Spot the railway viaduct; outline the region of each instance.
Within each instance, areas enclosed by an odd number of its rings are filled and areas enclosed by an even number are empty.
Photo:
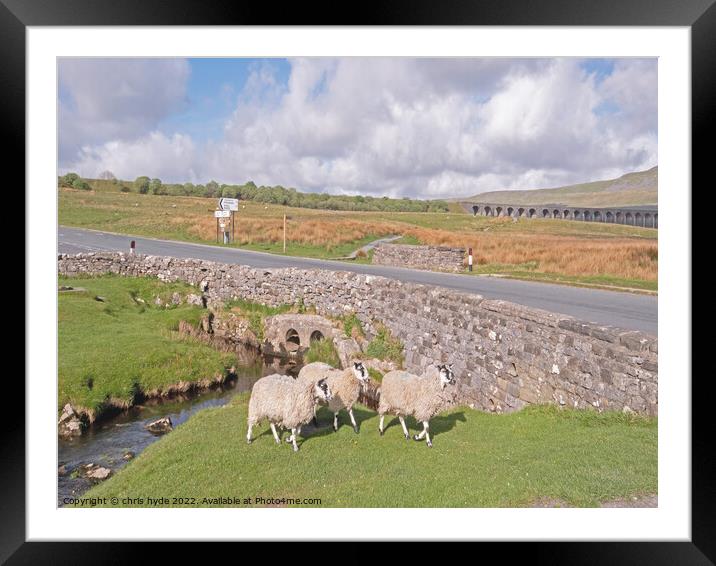
[[[517,218],[544,218],[594,222],[601,222],[653,228],[658,228],[658,206],[612,207],[605,208],[585,207],[571,207],[563,205],[530,205],[466,202],[460,202],[461,206],[468,212],[476,216],[510,217]]]

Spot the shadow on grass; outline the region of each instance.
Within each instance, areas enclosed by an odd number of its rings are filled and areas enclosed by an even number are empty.
[[[301,433],[296,441],[300,448],[305,442],[311,439],[336,434],[333,429],[333,414],[327,407],[320,407],[317,413],[318,426],[309,423],[301,427]],[[432,418],[429,424],[429,431],[432,438],[450,431],[460,422],[467,422],[463,411],[443,415],[439,415]],[[377,422],[374,430],[364,429],[363,423],[377,415],[376,413],[358,406],[354,406],[353,411],[360,434],[374,434],[378,435]],[[409,431],[418,432],[422,431],[423,425],[412,417],[408,417],[406,421]],[[339,431],[345,425],[352,429],[348,412],[341,410],[339,414]],[[264,436],[268,436],[273,444],[274,440],[271,429],[268,427],[253,438],[256,440]],[[394,426],[400,427],[398,416],[389,420],[387,415],[385,431]],[[291,433],[285,429],[279,429],[279,434],[283,444]]]

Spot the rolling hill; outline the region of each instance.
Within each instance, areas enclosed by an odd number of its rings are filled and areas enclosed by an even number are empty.
[[[524,190],[508,190],[487,192],[468,197],[451,200],[491,203],[506,203],[532,205],[541,205],[548,204],[572,206],[589,206],[596,207],[654,205],[658,204],[658,166],[645,171],[629,173],[614,179],[578,184],[555,188]]]

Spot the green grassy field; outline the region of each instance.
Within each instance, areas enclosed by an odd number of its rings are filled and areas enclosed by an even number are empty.
[[[129,404],[137,392],[147,392],[183,381],[196,381],[224,373],[235,358],[229,354],[219,352],[203,343],[180,335],[176,330],[181,319],[196,324],[205,310],[185,304],[167,308],[153,304],[157,295],[166,303],[175,291],[183,295],[197,290],[187,285],[162,282],[156,279],[104,276],[99,278],[59,278],[59,285],[82,288],[86,291],[62,291],[58,293],[58,324],[59,372],[58,409],[68,402],[77,409],[86,411],[90,414],[101,412],[108,402],[118,405]],[[95,300],[96,295],[102,297],[103,301]]]
[[[434,448],[404,438],[397,420],[388,418],[385,437],[377,435],[377,414],[362,408],[354,410],[361,429],[357,436],[343,418],[338,433],[325,426],[299,442],[301,451],[294,454],[288,444],[275,445],[267,423],[255,429],[255,441],[249,446],[245,441],[248,394],[239,394],[228,406],[202,411],[151,446],[111,478],[87,492],[84,497],[152,498],[195,498],[185,506],[217,506],[203,498],[233,497],[296,498],[321,498],[320,507],[501,507],[530,506],[547,498],[576,506],[595,506],[605,500],[657,493],[657,420],[614,413],[562,410],[552,407],[533,407],[508,415],[492,415],[461,407],[431,420]],[[319,420],[326,426],[331,419],[325,407],[319,413]],[[417,431],[415,422],[409,419],[410,429]]]

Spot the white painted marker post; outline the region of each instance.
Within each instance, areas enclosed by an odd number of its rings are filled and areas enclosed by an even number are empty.
[[[472,249],[470,246],[468,253],[468,268],[471,273],[473,270],[473,256]]]
[[[136,244],[134,240],[133,239],[130,243],[130,254],[134,254],[135,252],[135,248]]]

